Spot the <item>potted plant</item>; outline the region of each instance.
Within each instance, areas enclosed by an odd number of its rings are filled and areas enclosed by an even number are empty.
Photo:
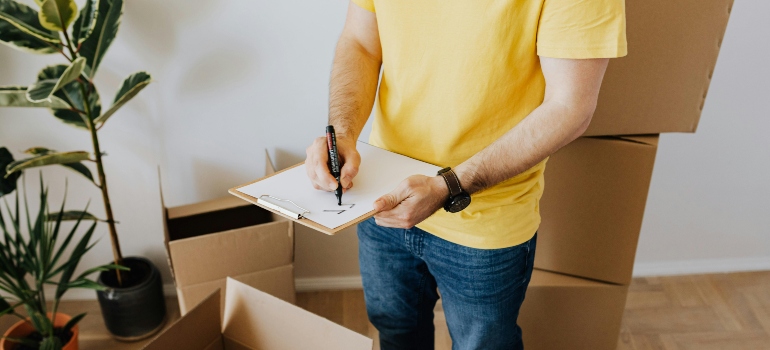
[[[47,190],[44,186],[41,174],[39,208],[30,214],[26,191],[22,208],[17,190],[13,206],[4,199],[0,219],[0,230],[3,236],[0,242],[0,290],[5,293],[0,298],[0,316],[12,315],[21,319],[5,332],[0,341],[0,350],[38,349],[43,350],[78,349],[78,332],[77,323],[84,317],[85,313],[73,317],[57,312],[61,298],[71,288],[85,288],[101,290],[105,288],[87,277],[97,272],[125,268],[111,264],[89,269],[76,277],[75,272],[83,255],[93,247],[90,243],[97,221],[93,223],[79,239],[76,234],[82,221],[95,218],[85,211],[65,211],[63,202],[58,212],[49,212]],[[73,227],[65,234],[61,226],[63,220],[75,220]],[[54,286],[52,303],[49,307],[45,286]],[[17,309],[22,307],[27,315],[22,315]],[[4,155],[7,150],[0,148],[0,156]],[[26,220],[22,220],[22,209],[26,214]]]
[[[128,271],[116,269],[101,272],[98,281],[106,289],[97,292],[106,326],[113,336],[122,340],[135,340],[148,337],[161,328],[165,320],[165,303],[159,271],[149,260],[141,257],[122,257],[103,164],[104,154],[99,141],[98,132],[115,112],[151,82],[151,76],[145,72],[134,73],[125,79],[109,108],[103,109],[100,97],[93,80],[105,54],[116,36],[122,16],[123,0],[87,0],[79,12],[74,0],[35,0],[41,11],[12,0],[0,0],[0,42],[17,49],[36,54],[59,54],[66,60],[66,64],[47,66],[39,72],[36,81],[27,87],[19,86],[0,87],[0,106],[13,107],[34,107],[47,108],[58,120],[85,131],[89,135],[92,147],[89,151],[58,152],[44,147],[34,147],[27,150],[31,157],[8,164],[4,171],[6,178],[27,168],[57,164],[69,168],[85,177],[101,191],[115,266],[126,266]],[[95,176],[85,163],[93,164],[97,172]]]

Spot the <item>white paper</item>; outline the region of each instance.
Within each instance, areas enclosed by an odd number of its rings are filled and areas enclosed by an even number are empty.
[[[403,180],[412,175],[420,175],[435,176],[440,167],[381,149],[359,141],[357,147],[361,157],[359,172],[353,180],[354,187],[342,195],[342,206],[338,206],[336,197],[333,192],[327,192],[314,189],[307,175],[304,164],[258,182],[239,188],[239,192],[258,198],[264,195],[290,200],[308,211],[304,217],[328,228],[335,229],[373,210],[373,204],[375,200],[391,191]],[[302,211],[289,203],[277,201],[263,197],[263,199],[297,212]]]

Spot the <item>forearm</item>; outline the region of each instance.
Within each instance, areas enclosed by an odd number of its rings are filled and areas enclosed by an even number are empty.
[[[495,185],[519,174],[532,167],[581,135],[587,127],[593,113],[593,107],[576,110],[556,101],[546,101],[518,124],[496,141],[455,168],[463,188],[469,193],[474,193]]]
[[[381,63],[381,59],[367,52],[365,48],[354,40],[343,35],[340,39],[337,46],[331,75],[329,105],[329,124],[334,125],[337,135],[352,140],[357,140],[370,114],[375,98]]]

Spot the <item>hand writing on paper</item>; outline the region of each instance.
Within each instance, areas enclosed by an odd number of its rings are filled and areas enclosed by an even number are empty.
[[[426,219],[440,208],[449,196],[449,192],[446,184],[440,176],[429,177],[422,175],[414,175],[404,180],[391,192],[381,197],[374,202],[374,207],[377,212],[375,219],[376,223],[381,226],[397,228],[410,228]]]
[[[326,137],[318,137],[314,141],[306,150],[307,157],[305,161],[306,170],[314,188],[319,190],[334,191],[338,185],[336,179],[331,175],[328,164],[329,158]],[[357,175],[360,163],[360,156],[356,148],[356,141],[338,134],[337,139],[337,147],[342,164],[340,180],[344,192],[353,186],[353,178]]]

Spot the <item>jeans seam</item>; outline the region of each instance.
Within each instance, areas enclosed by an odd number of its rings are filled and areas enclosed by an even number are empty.
[[[403,235],[404,243],[406,247],[407,251],[413,254],[411,245],[411,241],[410,239],[408,230],[403,230]]]
[[[424,233],[420,232],[416,244],[416,251],[417,257],[422,257],[423,245],[424,237]]]

